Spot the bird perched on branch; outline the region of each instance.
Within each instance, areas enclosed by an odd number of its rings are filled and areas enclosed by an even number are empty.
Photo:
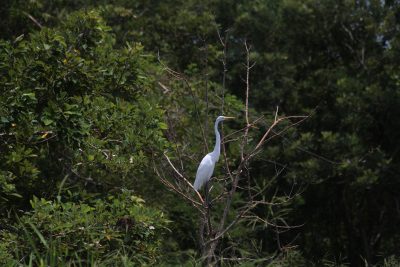
[[[220,122],[229,119],[233,119],[233,117],[218,116],[216,120],[214,125],[216,140],[214,150],[206,155],[202,160],[198,168],[196,175],[195,181],[193,186],[196,191],[199,191],[204,184],[207,184],[213,173],[215,165],[219,158],[220,154],[221,139],[220,134],[218,130],[218,126]]]

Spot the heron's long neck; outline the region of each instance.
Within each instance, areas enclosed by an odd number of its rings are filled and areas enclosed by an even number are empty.
[[[220,134],[218,130],[218,127],[219,121],[216,121],[215,124],[214,128],[215,130],[215,134],[216,138],[215,145],[213,152],[212,151],[214,158],[215,156],[216,160],[217,162],[220,154],[221,141]]]

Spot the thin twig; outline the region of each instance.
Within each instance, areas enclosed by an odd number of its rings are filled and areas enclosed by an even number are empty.
[[[39,20],[36,20],[33,16],[28,13],[24,11],[22,13],[25,15],[35,24],[41,29],[44,27],[37,21]]]
[[[287,117],[282,117],[278,119],[276,119],[272,125],[271,125],[263,136],[258,143],[253,151],[255,151],[259,149],[264,143],[266,138],[267,138],[269,134],[275,126],[279,124],[281,121],[296,118],[300,118],[302,119],[298,122],[296,124],[300,123],[309,117],[310,116],[285,116]]]
[[[196,191],[196,193],[199,198],[202,204],[203,203],[204,205],[204,201],[200,194],[197,190],[195,190],[192,184],[177,170],[170,160],[168,156],[164,153],[164,155],[168,162],[175,172],[176,174],[177,172],[178,176],[184,180],[195,193]]]

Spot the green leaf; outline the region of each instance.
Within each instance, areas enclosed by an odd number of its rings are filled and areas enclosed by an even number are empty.
[[[23,39],[24,35],[25,34],[22,34],[18,36],[14,41],[14,43],[17,43]]]
[[[161,122],[158,124],[160,129],[164,130],[168,129],[168,127],[166,123]]]
[[[54,121],[50,119],[45,118],[41,120],[43,121],[43,123],[47,126],[54,123]]]
[[[31,92],[33,93],[25,93],[21,96],[28,98],[32,100],[36,100],[36,98],[35,93]]]
[[[2,123],[7,123],[10,121],[5,117],[1,117],[1,119],[0,119]]]
[[[43,236],[40,232],[35,226],[35,225],[30,222],[28,222],[28,223],[37,235],[39,238],[42,244],[48,249],[49,249],[48,243],[47,242]]]

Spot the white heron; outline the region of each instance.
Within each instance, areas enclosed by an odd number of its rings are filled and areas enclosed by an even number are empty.
[[[193,186],[196,191],[199,191],[203,185],[207,183],[211,177],[213,173],[215,165],[219,158],[220,154],[221,139],[220,134],[218,130],[218,126],[220,122],[229,119],[233,119],[233,117],[218,116],[216,120],[214,125],[216,140],[214,150],[206,155],[202,160],[198,168],[196,175],[195,181]]]

